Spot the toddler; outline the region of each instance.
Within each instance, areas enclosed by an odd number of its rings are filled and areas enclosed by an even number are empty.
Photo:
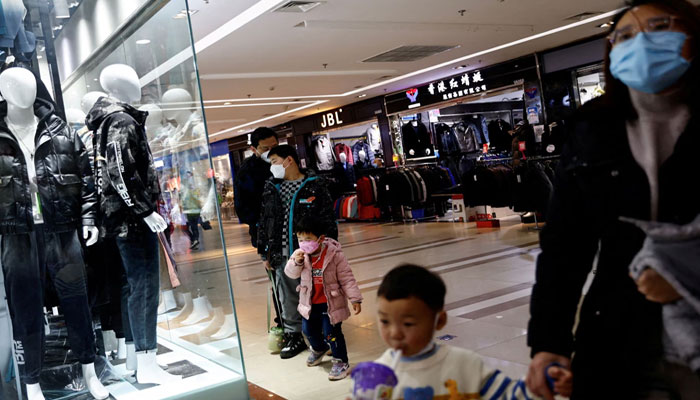
[[[299,243],[299,249],[294,252],[285,269],[286,275],[293,279],[301,278],[299,289],[299,301],[298,310],[302,317],[302,330],[311,345],[311,353],[306,361],[309,367],[320,365],[329,349],[333,357],[333,365],[329,375],[329,380],[334,381],[341,380],[349,375],[349,367],[346,343],[341,327],[343,321],[347,320],[352,315],[348,306],[348,299],[357,315],[361,312],[362,295],[351,269],[339,243],[333,239],[325,237],[322,233],[326,231],[318,218],[307,216],[298,221],[295,230]]]
[[[393,399],[495,399],[502,400],[535,398],[522,380],[512,380],[500,372],[486,367],[478,355],[469,350],[438,344],[434,341],[435,333],[447,325],[447,315],[444,309],[446,286],[440,277],[424,268],[410,265],[395,268],[386,275],[378,291],[378,313],[381,337],[390,348],[376,362],[390,366],[400,350],[401,357],[395,370],[399,382],[393,393]],[[561,394],[570,394],[573,375],[568,370],[552,365],[547,371],[555,380],[554,389]]]

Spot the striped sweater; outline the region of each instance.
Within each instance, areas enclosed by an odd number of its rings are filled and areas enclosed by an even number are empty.
[[[462,400],[473,399],[496,400],[526,400],[538,398],[528,391],[523,380],[512,380],[499,371],[490,369],[486,366],[478,355],[469,350],[443,345],[436,345],[434,349],[423,355],[411,358],[403,357],[395,370],[399,382],[393,393],[392,399],[399,400]],[[393,359],[393,350],[387,350],[376,362],[390,366]]]

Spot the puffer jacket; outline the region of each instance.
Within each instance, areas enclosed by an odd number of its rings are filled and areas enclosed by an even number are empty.
[[[355,143],[352,147],[353,154],[353,158],[355,162],[355,166],[362,169],[367,168],[373,168],[375,158],[374,153],[367,142],[361,140]],[[360,151],[365,151],[365,157],[364,161],[361,161],[360,155]]]
[[[348,319],[352,315],[348,306],[348,301],[355,303],[361,303],[363,299],[360,289],[345,255],[342,251],[340,243],[327,237],[323,243],[326,253],[323,264],[323,279],[324,293],[327,299],[329,317],[331,324],[335,325]],[[293,279],[302,278],[298,288],[299,294],[299,303],[298,310],[302,317],[309,319],[312,305],[311,301],[314,287],[312,275],[312,263],[309,255],[304,255],[304,262],[301,266],[296,263],[294,254],[285,267],[285,274]]]
[[[94,145],[98,195],[103,236],[126,235],[130,232],[142,232],[149,228],[142,219],[157,210],[157,203],[160,196],[160,188],[144,128],[144,124],[148,113],[136,109],[129,105],[108,97],[101,97],[86,117],[86,124],[90,130],[94,131],[93,141]]]
[[[306,216],[312,215],[322,220],[323,226],[328,227],[324,235],[334,239],[338,239],[338,229],[333,207],[334,203],[329,192],[327,182],[312,171],[313,170],[303,171],[306,177],[300,188],[293,197],[287,230],[288,234],[288,244],[289,254],[283,254],[282,234],[284,221],[284,209],[280,195],[280,184],[282,180],[271,178],[267,181],[263,193],[262,202],[263,206],[258,224],[258,253],[274,266],[283,264],[299,246],[293,229],[297,221]]]
[[[81,226],[95,226],[96,200],[95,187],[87,153],[81,139],[54,112],[54,105],[50,102],[37,97],[34,107],[34,113],[39,118],[39,122],[35,139],[36,146],[35,159],[39,196],[45,229],[50,232],[66,232],[77,229]],[[26,160],[18,142],[5,123],[7,112],[7,105],[4,101],[0,107],[0,234],[18,234],[33,231],[32,204]]]

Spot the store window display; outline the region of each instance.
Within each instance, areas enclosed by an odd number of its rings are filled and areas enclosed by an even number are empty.
[[[68,328],[71,347],[80,360],[83,376],[90,393],[97,399],[107,398],[109,394],[97,377],[95,370],[94,334],[87,296],[85,269],[78,233],[80,231],[87,245],[93,245],[99,239],[96,224],[96,196],[87,151],[79,138],[54,112],[54,105],[48,100],[37,98],[37,80],[30,71],[20,68],[11,68],[0,74],[0,92],[7,103],[0,124],[0,144],[2,151],[0,194],[2,226],[2,261],[7,299],[13,324],[14,348],[21,377],[30,400],[40,400],[44,398],[38,381],[42,366],[44,338],[43,300],[45,287],[43,277],[48,276],[56,289]]]

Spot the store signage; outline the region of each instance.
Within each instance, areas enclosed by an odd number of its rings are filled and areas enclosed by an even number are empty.
[[[325,128],[329,128],[342,125],[344,123],[342,119],[343,108],[333,112],[326,113],[322,115],[321,127],[325,129]]]
[[[444,102],[478,95],[491,90],[522,84],[528,79],[537,79],[535,57],[526,57],[514,61],[463,73],[443,79],[434,81],[422,86],[412,88],[385,97],[385,102],[388,114],[393,114]],[[536,95],[540,93],[529,93]]]

